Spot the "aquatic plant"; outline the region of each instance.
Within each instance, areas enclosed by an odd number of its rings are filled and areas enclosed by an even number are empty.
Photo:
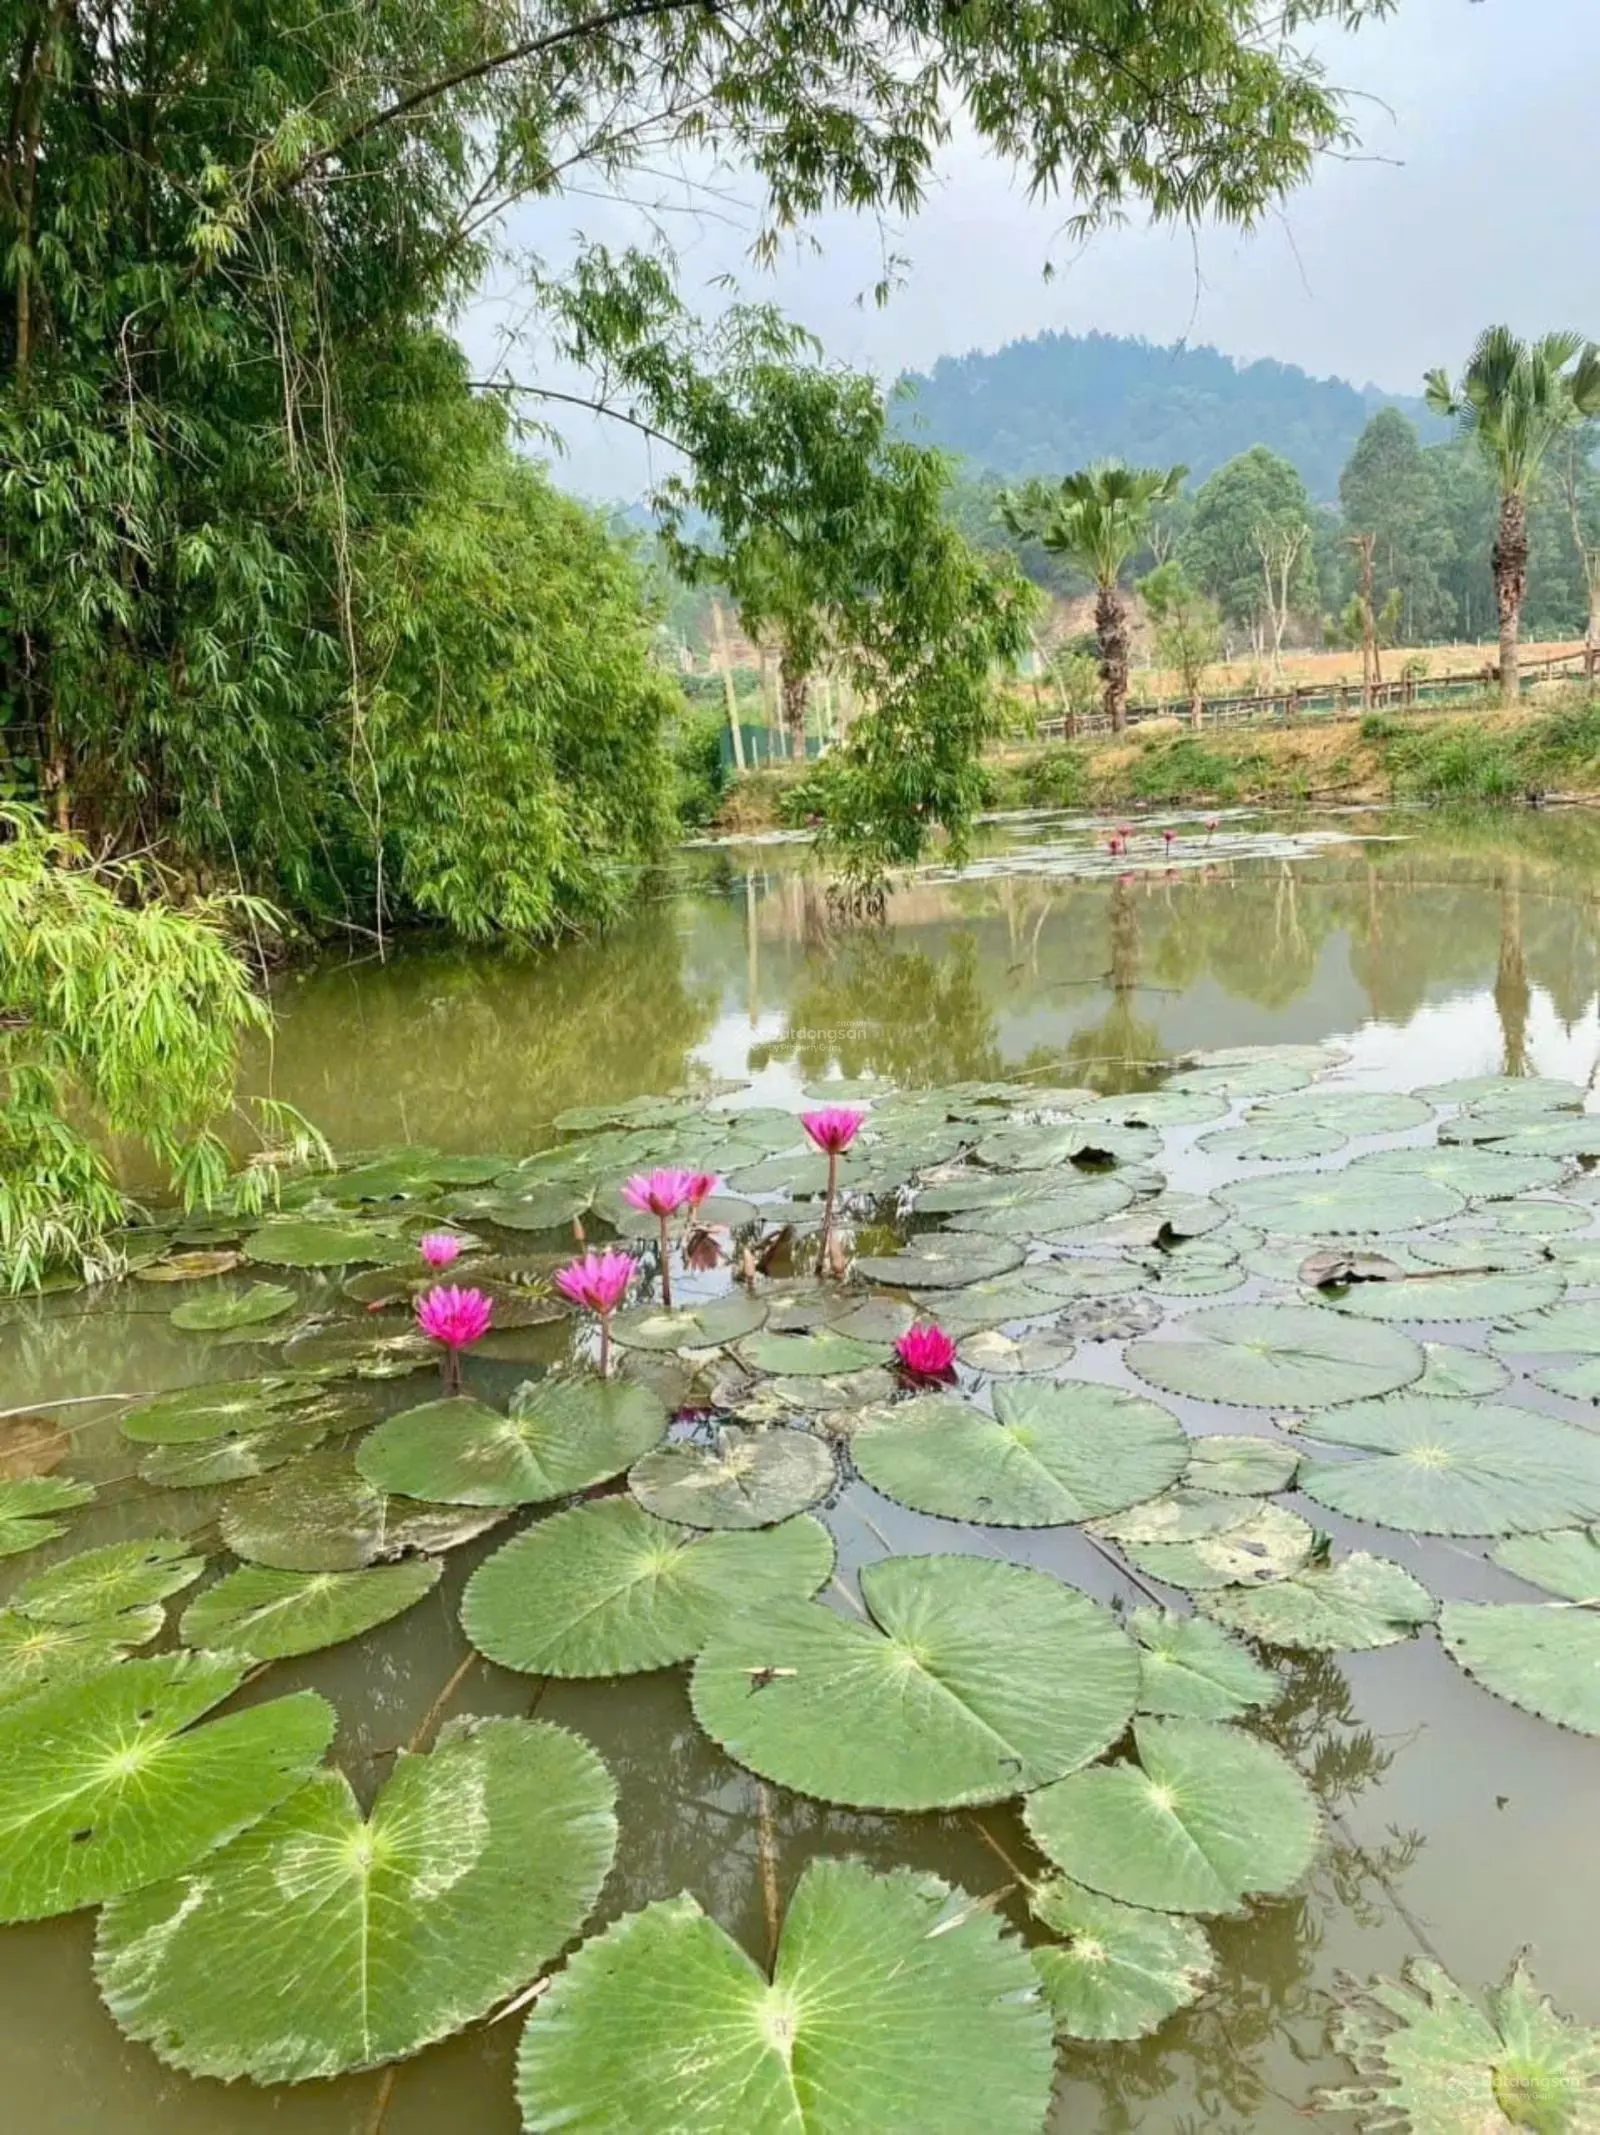
[[[828,1107],[817,1111],[801,1115],[801,1124],[814,1145],[828,1157],[828,1174],[819,1265],[823,1272],[827,1270],[833,1237],[839,1157],[849,1151],[865,1119],[865,1113],[849,1107]]]
[[[422,1258],[431,1269],[442,1269],[448,1267],[458,1258],[463,1249],[463,1242],[457,1235],[447,1232],[428,1232],[418,1240],[418,1250]]]
[[[953,1380],[956,1349],[953,1339],[936,1322],[914,1326],[898,1339],[895,1345],[896,1354],[904,1371],[914,1380],[925,1382]]]
[[[670,1219],[682,1209],[698,1207],[718,1182],[708,1174],[693,1174],[679,1169],[659,1168],[649,1174],[630,1177],[620,1189],[621,1197],[634,1210],[655,1216],[659,1234],[662,1301],[667,1310],[672,1310]]]
[[[600,1324],[600,1370],[603,1377],[609,1374],[611,1318],[637,1272],[638,1262],[631,1256],[608,1247],[604,1252],[591,1251],[555,1274],[555,1287],[572,1302],[596,1314]]]
[[[460,1385],[460,1353],[488,1333],[493,1319],[493,1301],[479,1290],[454,1286],[436,1286],[417,1298],[414,1309],[418,1327],[429,1339],[441,1345],[445,1353],[445,1379],[453,1389]]]

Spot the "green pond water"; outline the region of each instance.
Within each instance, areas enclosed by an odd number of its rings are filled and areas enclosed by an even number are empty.
[[[1039,821],[986,833],[973,875],[922,878],[895,893],[883,928],[841,931],[802,850],[782,844],[692,853],[607,941],[521,958],[412,945],[387,963],[328,961],[283,977],[274,1047],[249,1065],[250,1084],[302,1107],[342,1153],[408,1142],[517,1158],[550,1143],[556,1114],[713,1078],[783,1107],[830,1075],[883,1077],[900,1089],[1023,1078],[1114,1093],[1155,1087],[1175,1057],[1213,1047],[1331,1043],[1347,1053],[1338,1087],[1398,1091],[1468,1075],[1542,1075],[1588,1084],[1600,1058],[1600,822],[1574,813],[1455,825],[1423,815],[1321,819],[1326,841],[1252,859],[1224,830],[1180,820],[1172,869],[1159,826],[1142,825],[1126,871],[1101,865],[1092,827]],[[1327,1820],[1318,1862],[1296,1893],[1211,1925],[1217,1968],[1201,2001],[1137,2044],[1062,2047],[1050,2131],[1300,2130],[1317,2087],[1350,2080],[1326,2032],[1335,1984],[1432,1953],[1475,1994],[1529,1944],[1539,1983],[1570,2014],[1600,2022],[1600,1849],[1592,1842],[1600,1745],[1494,1698],[1458,1670],[1430,1629],[1382,1651],[1284,1658],[1286,1701],[1255,1725],[1310,1777]],[[753,1952],[765,1948],[760,1788],[695,1726],[681,1668],[615,1681],[538,1683],[470,1656],[455,1617],[464,1580],[506,1537],[504,1529],[447,1557],[442,1583],[414,1609],[358,1641],[276,1665],[247,1698],[309,1685],[338,1708],[334,1756],[366,1800],[448,1689],[450,1712],[528,1714],[566,1724],[594,1743],[620,1787],[618,1861],[589,1926],[685,1889]],[[92,1913],[0,1931],[0,2127],[30,2135],[447,2135],[515,2135],[512,2063],[523,2017],[473,2028],[396,2069],[274,2091],[185,2079],[117,2032],[92,1983]],[[138,1393],[272,1368],[272,1341],[221,1350],[168,1324],[171,1306],[209,1286],[126,1283],[92,1299],[66,1294],[9,1309],[0,1332],[0,1408]],[[1015,1871],[1040,1869],[1014,1805],[912,1817],[848,1812],[773,1787],[769,1836],[784,1897],[815,1854],[930,1868],[1026,1923]],[[1143,1601],[1138,1585],[1078,1529],[986,1530],[909,1511],[854,1480],[827,1509],[844,1580],[883,1554],[975,1549],[1050,1571],[1102,1600]],[[104,1486],[60,1543],[0,1565],[0,1597],[73,1548],[128,1536],[198,1528],[214,1551],[216,1496],[136,1486],[111,1402],[50,1412],[71,1434],[63,1469]],[[1435,1540],[1364,1526],[1290,1496],[1336,1546],[1377,1549],[1455,1601],[1538,1598],[1487,1560],[1487,1542]],[[470,1387],[495,1403],[568,1350],[566,1323],[528,1330],[467,1367]],[[1169,1137],[1160,1168],[1186,1194],[1239,1176],[1183,1132]],[[1135,1389],[1118,1340],[1079,1340],[1073,1375]],[[1192,1430],[1260,1431],[1266,1415],[1172,1400]],[[397,1378],[370,1389],[386,1411],[429,1397],[431,1380]],[[287,1275],[310,1307],[338,1300],[338,1275]],[[1580,1425],[1595,1411],[1531,1389],[1518,1397]],[[1229,1297],[1169,1298],[1172,1317]],[[1362,1139],[1361,1152],[1432,1136]]]

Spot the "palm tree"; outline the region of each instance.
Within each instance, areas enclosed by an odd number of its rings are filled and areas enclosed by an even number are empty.
[[[1500,513],[1491,559],[1499,613],[1502,702],[1514,705],[1519,695],[1519,632],[1528,568],[1528,498],[1551,444],[1582,420],[1600,414],[1600,349],[1572,332],[1557,332],[1526,344],[1508,328],[1499,325],[1482,333],[1457,386],[1441,368],[1426,374],[1426,403],[1436,413],[1457,418],[1476,440],[1500,487]]]
[[[1114,732],[1125,729],[1129,655],[1127,606],[1120,584],[1121,573],[1149,539],[1155,507],[1175,497],[1189,469],[1181,466],[1166,470],[1135,468],[1105,460],[1066,477],[1055,490],[1038,479],[999,497],[1000,514],[1013,535],[1033,540],[1091,576],[1097,588],[1095,617],[1104,705]]]

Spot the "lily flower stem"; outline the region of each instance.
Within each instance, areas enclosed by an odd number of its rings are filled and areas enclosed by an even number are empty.
[[[822,1231],[820,1272],[825,1276],[828,1268],[833,1232],[838,1170],[838,1151],[830,1150],[828,1154],[828,1175]]]
[[[599,1314],[600,1325],[600,1346],[599,1369],[601,1377],[605,1379],[610,1377],[610,1356],[611,1344],[610,1313]]]
[[[673,1301],[671,1275],[671,1251],[669,1235],[669,1218],[665,1213],[658,1217],[660,1241],[660,1265],[663,1308],[667,1311],[673,1310]]]

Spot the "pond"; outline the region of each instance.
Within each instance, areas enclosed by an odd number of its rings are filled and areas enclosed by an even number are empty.
[[[610,939],[523,958],[413,945],[387,962],[329,960],[281,979],[276,1037],[249,1080],[310,1114],[344,1158],[406,1145],[431,1151],[407,1177],[388,1157],[307,1223],[369,1229],[365,1275],[296,1246],[184,1282],[142,1280],[10,1306],[0,1349],[2,1472],[80,1477],[99,1493],[45,1544],[0,1561],[0,1599],[87,1546],[179,1535],[208,1568],[154,1581],[167,1618],[144,1651],[174,1649],[179,1618],[253,1530],[262,1488],[440,1392],[431,1359],[411,1356],[404,1296],[421,1219],[461,1223],[505,1310],[465,1363],[468,1393],[502,1412],[525,1382],[586,1371],[588,1328],[543,1302],[574,1223],[604,1242],[620,1172],[676,1160],[729,1173],[729,1225],[680,1277],[680,1305],[733,1292],[765,1300],[766,1352],[620,1351],[645,1400],[813,1429],[842,1478],[812,1509],[838,1548],[825,1606],[858,1621],[861,1571],[885,1558],[959,1554],[1046,1572],[1123,1613],[1156,1603],[1252,1630],[1265,1595],[1251,1552],[1292,1582],[1369,1551],[1401,1570],[1349,1635],[1251,1646],[1277,1679],[1230,1731],[1270,1744],[1297,1770],[1320,1827],[1312,1860],[1242,1878],[1243,1904],[1205,1906],[1190,2001],[1139,2040],[1059,2043],[1049,2130],[1299,2130],[1316,2091],[1353,2080],[1329,2039],[1338,1984],[1431,1956],[1477,1997],[1528,1944],[1539,1985],[1568,2014],[1600,2019],[1594,1961],[1600,1858],[1591,1836],[1600,1744],[1486,1689],[1453,1658],[1452,1604],[1550,1602],[1491,1555],[1514,1529],[1584,1527],[1599,1371],[1581,1323],[1600,1291],[1589,1090],[1600,1060],[1600,822],[1557,813],[1456,824],[1422,814],[1263,823],[1141,820],[1126,855],[1105,852],[1105,827],[1062,818],[993,828],[966,876],[931,871],[893,893],[883,927],[841,929],[803,849],[781,844],[694,852]],[[913,1744],[795,1740],[753,1718],[762,1781],[718,1746],[728,1705],[709,1654],[698,1723],[685,1665],[565,1677],[476,1655],[458,1620],[466,1583],[549,1503],[462,1517],[388,1622],[249,1676],[227,1711],[315,1691],[338,1715],[330,1753],[363,1804],[455,1715],[534,1715],[591,1743],[617,1785],[617,1854],[582,1932],[685,1890],[759,1961],[808,1861],[844,1856],[929,1872],[983,1900],[1035,1945],[1053,1940],[1025,1902],[1048,1821],[977,1785],[965,1805],[891,1811],[838,1804],[939,1793]],[[187,2077],[116,2028],[95,1987],[93,1911],[5,1928],[0,2062],[11,2125],[32,2135],[444,2135],[514,2135],[521,2010],[467,2027],[394,2067],[284,2088]],[[1066,1389],[1105,1407],[1107,1475],[1146,1446],[1147,1487],[1098,1478],[1121,1534],[1010,1507],[963,1415],[929,1409],[922,1446],[884,1418],[895,1304],[911,1292],[965,1340],[958,1375],[980,1418]],[[315,1369],[268,1421],[316,1420],[260,1482],[183,1476],[203,1432],[123,1434],[158,1391]],[[779,1122],[836,1081],[869,1108],[843,1229],[878,1281],[812,1283],[819,1172]],[[1425,1359],[1423,1398],[1488,1417],[1489,1450],[1455,1494],[1432,1495],[1426,1453],[1304,1411],[1412,1386]],[[1269,1440],[1282,1464],[1231,1523],[1170,1498],[1163,1431]],[[1267,1332],[1184,1339],[1209,1310],[1262,1304],[1326,1317],[1325,1355]],[[244,1910],[216,1994],[270,2007],[281,1951]],[[185,1329],[170,1313],[269,1281],[287,1293],[270,1321]],[[1296,1270],[1325,1246],[1384,1254],[1386,1280],[1316,1290]],[[1520,1464],[1505,1405],[1577,1463]],[[1117,1886],[1081,1830],[1056,1840],[1087,1883]],[[220,1222],[155,1243],[228,1254],[243,1227]],[[746,1293],[737,1255],[794,1222]],[[998,1326],[963,1278],[1017,1284]],[[792,1674],[775,1651],[760,1679],[780,1716]],[[807,1392],[810,1331],[840,1344]],[[1013,1693],[1047,1706],[1060,1686],[1021,1671]],[[1038,1296],[1015,1274],[1024,1254],[1060,1283]],[[609,1117],[632,1100],[689,1089],[695,1098]],[[1559,1334],[1504,1332],[1555,1307]],[[1125,1507],[1156,1492],[1167,1513],[1128,1522]],[[780,1607],[809,1609],[826,1561]],[[939,1242],[912,1264],[895,1257],[906,1237]],[[1125,1737],[1126,1702],[1089,1758]],[[524,1614],[560,1616],[547,1583]],[[1600,1733],[1592,1684],[1574,1704]]]

